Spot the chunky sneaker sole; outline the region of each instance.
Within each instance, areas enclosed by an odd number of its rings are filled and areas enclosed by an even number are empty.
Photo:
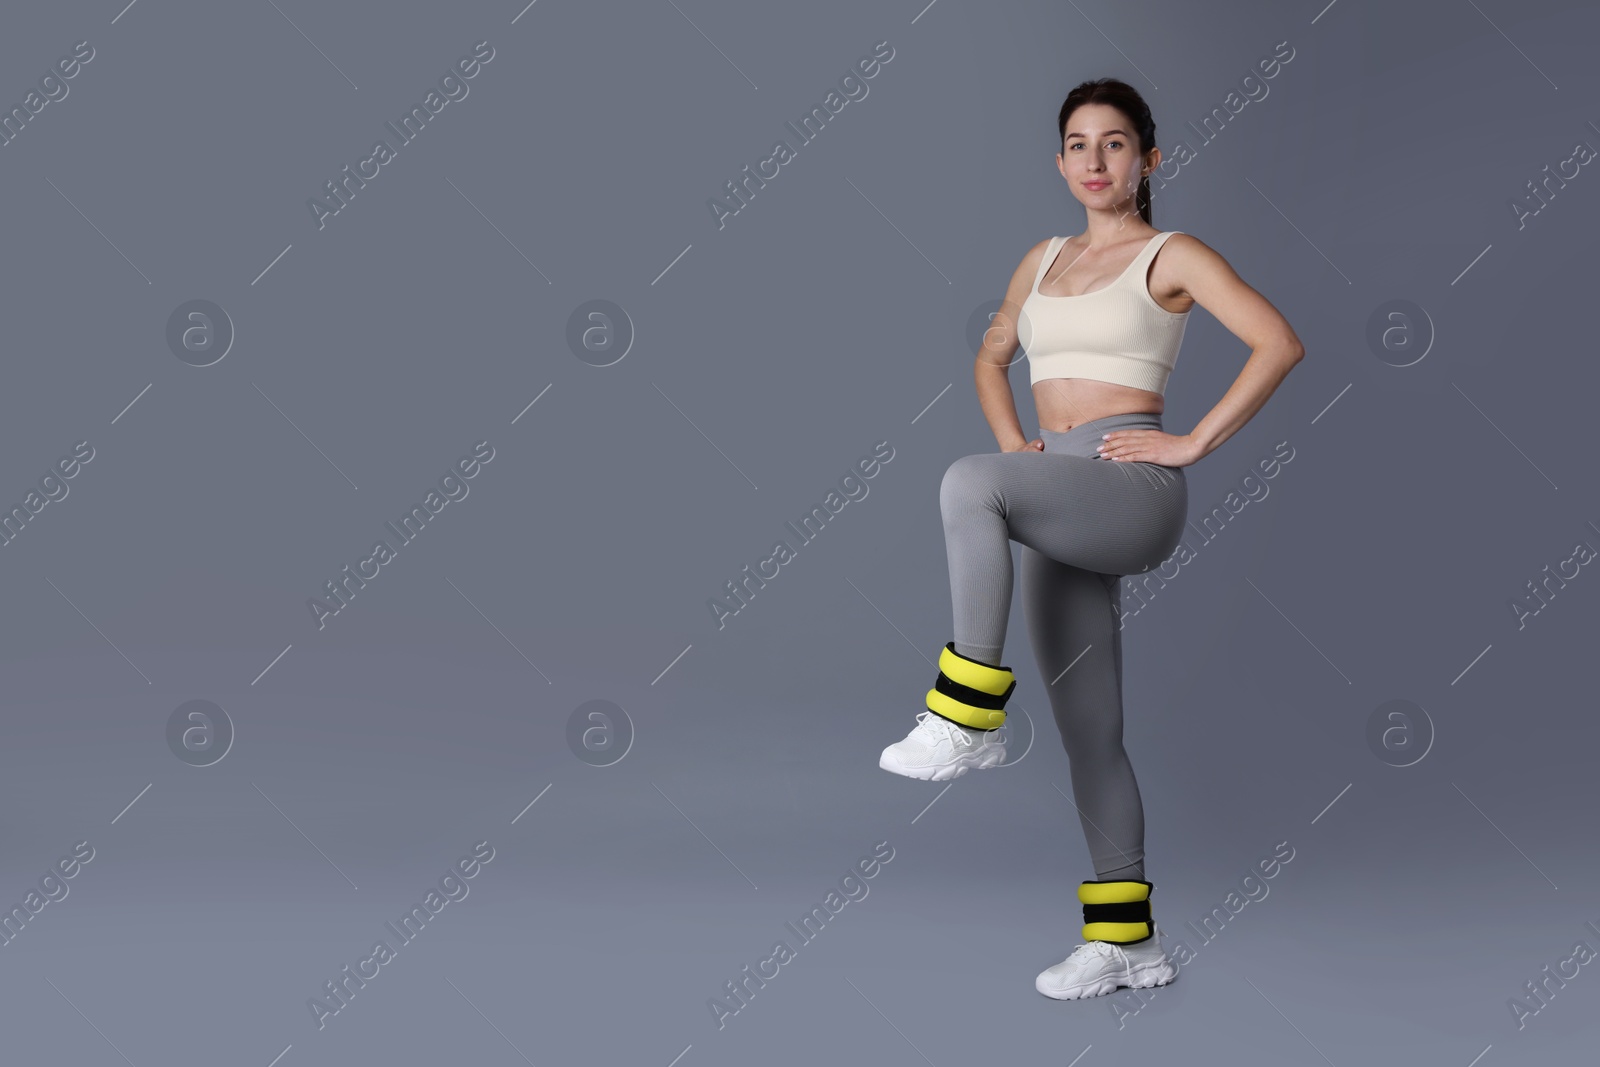
[[[930,766],[908,766],[899,762],[895,755],[887,748],[881,756],[879,765],[882,769],[920,780],[943,781],[959,777],[972,769],[988,769],[1004,763],[1005,752],[1003,746],[991,743],[982,754],[961,756],[947,763]]]
[[[879,768],[904,776],[926,781],[945,781],[959,777],[972,769],[988,769],[1003,764],[1006,752],[1004,741],[997,739],[998,732],[970,730],[925,710],[918,715],[918,724],[905,739],[885,748],[880,757]]]
[[[1036,981],[1036,990],[1053,999],[1064,1000],[1084,999],[1111,993],[1120,988],[1144,989],[1167,984],[1174,980],[1178,973],[1171,962],[1134,966],[1127,975],[1107,975],[1096,980],[1088,980],[1061,987],[1052,986],[1044,973]]]
[[[1069,958],[1039,974],[1036,979],[1036,990],[1044,995],[1059,1000],[1076,1000],[1108,994],[1119,988],[1143,989],[1168,984],[1177,977],[1177,969],[1160,946],[1158,929],[1149,941],[1153,948],[1142,943],[1122,949],[1107,942],[1092,942],[1078,946]]]

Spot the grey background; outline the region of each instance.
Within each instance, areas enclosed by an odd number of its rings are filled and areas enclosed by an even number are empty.
[[[79,840],[95,855],[0,952],[8,1060],[55,1064],[970,1063],[1534,1064],[1593,1058],[1599,980],[1587,966],[1519,1030],[1507,1001],[1583,942],[1600,949],[1600,871],[1592,846],[1596,579],[1587,567],[1520,630],[1510,602],[1582,540],[1600,546],[1593,466],[1595,176],[1588,165],[1520,229],[1510,202],[1582,140],[1599,145],[1594,6],[1580,3],[872,4],[206,4],[8,4],[0,23],[0,100],[9,109],[80,39],[97,55],[0,155],[6,202],[0,500],[9,510],[81,439],[96,455],[0,554],[5,712],[2,904],[16,906]],[[877,753],[911,727],[951,621],[936,487],[951,461],[996,447],[973,396],[968,328],[1034,242],[1084,224],[1053,164],[1056,110],[1072,84],[1110,74],[1147,94],[1168,159],[1182,139],[1196,154],[1155,197],[1155,225],[1204,239],[1289,317],[1308,356],[1251,424],[1189,472],[1192,518],[1211,509],[1283,440],[1296,457],[1125,629],[1127,744],[1143,789],[1156,920],[1198,953],[1140,1012],[1127,997],[1058,1004],[1031,986],[1080,939],[1076,882],[1091,876],[1061,751],[1016,603],[1006,656],[1020,677],[1012,715],[1041,729],[1006,769],[936,786],[882,773]],[[497,450],[469,490],[320,631],[305,605],[481,439]],[[896,455],[818,539],[719,631],[705,604],[882,439]],[[320,1030],[306,1004],[480,840],[496,851],[458,900]],[[482,39],[496,51],[469,87],[320,231],[305,204]],[[896,51],[855,101],[720,230],[705,205],[883,39]],[[1249,352],[1202,309],[1193,316],[1166,404],[1167,429],[1184,433],[1224,394]],[[194,298],[220,304],[238,333],[225,359],[194,368],[166,346],[168,316]],[[192,699],[219,704],[238,733],[222,761],[194,768],[167,747],[168,718]],[[625,359],[596,368],[567,345],[568,317],[593,298],[621,306],[638,333]],[[1366,742],[1373,711],[1392,699],[1422,706],[1435,733],[1420,763],[1395,768]],[[635,733],[621,761],[592,767],[567,742],[573,711],[593,699],[622,707]],[[881,840],[896,850],[868,887],[803,948],[785,931]],[[1366,341],[1374,313],[1394,299],[1423,308],[1432,344],[1422,361],[1396,368]],[[1210,944],[1187,931],[1283,840],[1295,856]],[[782,937],[798,956],[720,1030],[706,1002]],[[1296,55],[1209,144],[1191,129],[1286,39]],[[1037,428],[1021,367],[1012,376],[1026,430]]]

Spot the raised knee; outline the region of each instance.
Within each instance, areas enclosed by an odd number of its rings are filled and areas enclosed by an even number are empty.
[[[941,508],[947,511],[954,505],[968,505],[985,488],[985,481],[981,473],[986,457],[979,453],[959,458],[949,465],[941,481],[940,492]]]
[[[939,484],[939,496],[967,496],[975,491],[980,490],[986,481],[984,477],[984,468],[989,457],[981,453],[975,453],[970,456],[963,456],[944,470],[944,479]]]

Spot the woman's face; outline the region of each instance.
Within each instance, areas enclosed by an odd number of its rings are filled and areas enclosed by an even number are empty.
[[[1075,109],[1068,118],[1061,151],[1058,155],[1058,168],[1075,196],[1086,208],[1131,213],[1133,200],[1146,166],[1140,155],[1138,138],[1132,124],[1120,110],[1105,104],[1086,104]],[[1159,150],[1152,150],[1148,166],[1152,170],[1159,161]]]

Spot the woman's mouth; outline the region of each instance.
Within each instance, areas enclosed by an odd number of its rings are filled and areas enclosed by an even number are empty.
[[[1112,183],[1108,181],[1091,181],[1084,183],[1084,187],[1091,191],[1097,191],[1107,187]]]

